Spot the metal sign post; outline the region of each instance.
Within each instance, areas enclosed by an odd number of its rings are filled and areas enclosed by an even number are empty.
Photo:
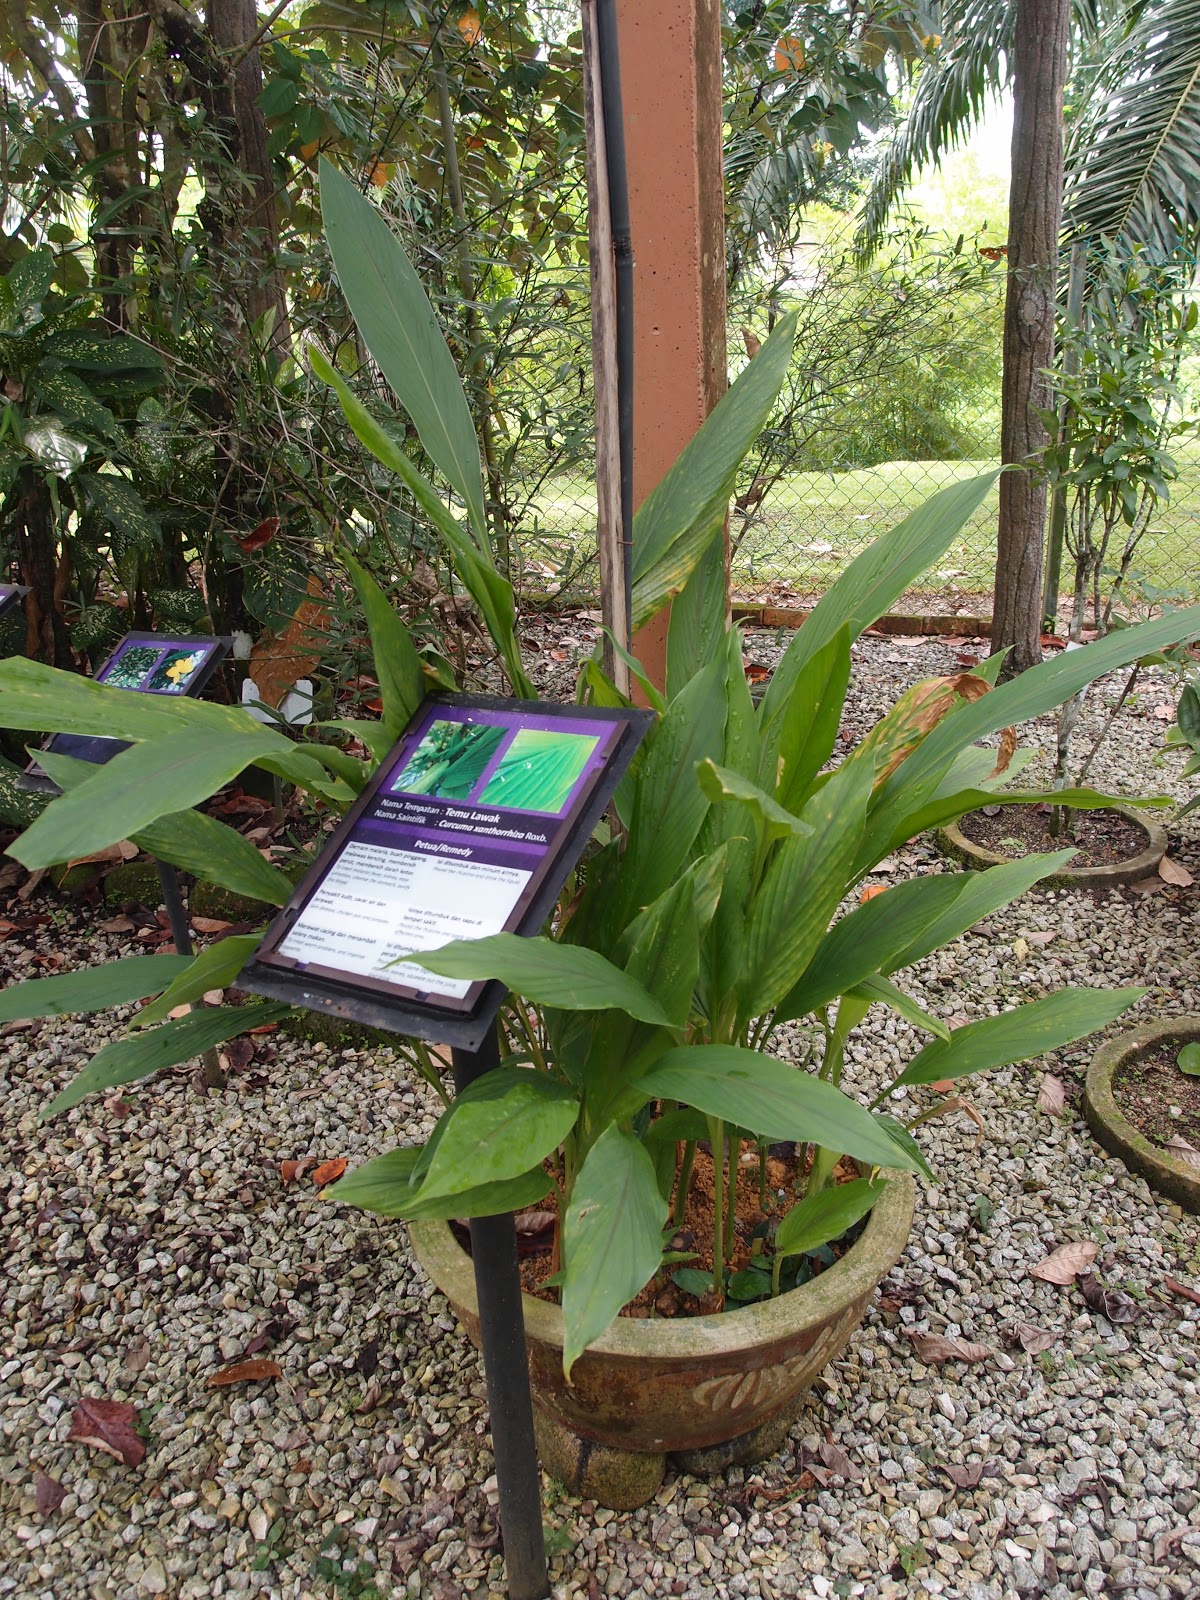
[[[589,841],[653,716],[637,709],[566,706],[471,696],[438,696],[421,707],[284,907],[237,982],[242,988],[407,1036],[450,1045],[457,1093],[500,1063],[496,1016],[505,993],[501,984],[442,978],[402,958],[458,940],[502,932],[536,935],[550,917],[565,879]],[[543,1600],[548,1593],[538,1466],[528,1374],[514,1216],[511,1212],[469,1221],[510,1600]]]

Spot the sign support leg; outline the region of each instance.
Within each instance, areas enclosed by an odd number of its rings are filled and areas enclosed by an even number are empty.
[[[480,1320],[480,1328],[499,1496],[500,1519],[510,1600],[544,1600],[549,1592],[543,1537],[539,1474],[525,1346],[514,1215],[506,1214],[469,1220]],[[494,1022],[478,1051],[452,1050],[456,1092],[460,1092],[478,1077],[499,1065],[499,1035]]]
[[[176,953],[190,958],[195,953],[191,940],[188,920],[181,895],[178,872],[173,866],[156,859],[155,863]],[[203,1081],[205,1089],[225,1087],[227,1081],[215,1047],[203,1052],[201,1058],[203,1062]]]

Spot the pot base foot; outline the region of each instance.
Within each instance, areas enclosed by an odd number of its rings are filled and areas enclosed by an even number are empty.
[[[711,1446],[673,1452],[670,1458],[673,1465],[682,1471],[697,1476],[705,1476],[717,1473],[733,1465],[750,1465],[771,1456],[782,1446],[807,1398],[806,1393],[782,1409],[778,1414],[745,1433],[734,1438]]]
[[[649,1501],[661,1485],[666,1465],[666,1453],[646,1453],[609,1446],[584,1438],[534,1407],[534,1425],[539,1457],[547,1474],[563,1483],[571,1493],[617,1511],[634,1510]]]

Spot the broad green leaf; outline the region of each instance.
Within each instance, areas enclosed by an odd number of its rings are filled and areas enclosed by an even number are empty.
[[[183,727],[245,734],[247,721],[244,711],[204,700],[133,692],[101,684],[82,676],[17,656],[0,661],[0,726],[47,733],[58,732],[103,735],[126,741],[145,740],[176,732]],[[289,740],[273,734],[277,747],[291,748]]]
[[[1149,992],[1140,986],[1120,989],[1069,988],[952,1031],[948,1042],[937,1039],[924,1047],[896,1080],[896,1086],[935,1083],[1033,1058],[1072,1043],[1105,1026]]]
[[[590,1149],[577,1175],[562,1227],[565,1268],[562,1278],[564,1333],[563,1366],[568,1378],[574,1362],[659,1269],[662,1255],[662,1230],[667,1218],[667,1203],[659,1190],[652,1162],[641,1144],[632,1134],[610,1125]]]
[[[41,1114],[45,1121],[74,1106],[88,1094],[122,1085],[195,1058],[207,1050],[249,1030],[275,1022],[289,1014],[291,1008],[280,1003],[237,1007],[223,1006],[196,1011],[146,1032],[140,1032],[114,1041],[103,1047],[59,1096]]]
[[[707,1114],[752,1130],[757,1136],[775,1141],[790,1140],[815,1143],[871,1164],[914,1167],[912,1160],[906,1161],[872,1114],[832,1084],[760,1052],[729,1045],[691,1045],[668,1050],[637,1082],[648,1097],[675,1099]]]
[[[263,937],[260,932],[218,940],[201,951],[188,966],[153,1003],[143,1009],[133,1021],[133,1026],[142,1027],[164,1021],[175,1008],[199,1000],[210,990],[223,989],[233,984]]]
[[[344,413],[358,439],[390,470],[394,470],[446,541],[452,553],[456,573],[481,612],[489,634],[502,656],[514,692],[531,699],[537,696],[524,670],[515,631],[515,611],[511,587],[493,564],[489,553],[483,553],[403,450],[362,404],[325,357],[314,347],[309,349],[309,359],[316,375],[336,391]]]
[[[322,1198],[332,1199],[386,1216],[411,1221],[480,1217],[522,1210],[542,1200],[551,1189],[551,1179],[540,1165],[514,1179],[479,1185],[451,1195],[423,1199],[421,1189],[411,1183],[424,1146],[405,1146],[362,1164],[322,1192]]]
[[[696,779],[696,767],[705,757],[715,759],[722,753],[725,709],[720,691],[723,663],[716,658],[675,698],[651,735],[638,772],[628,837],[618,890],[621,904],[630,912],[657,899],[684,868],[709,804]]]
[[[724,532],[725,508],[723,504],[716,519],[708,542],[682,589],[673,599],[669,618],[666,657],[666,684],[668,699],[678,693],[723,646],[726,636],[727,592],[727,562]]]
[[[268,863],[253,844],[229,825],[195,810],[186,810],[164,816],[137,832],[132,841],[149,854],[197,877],[208,879],[233,892],[282,907],[291,894],[292,884],[284,874]],[[63,791],[74,788],[94,775],[96,769],[91,763],[40,751],[39,762]]]
[[[765,717],[759,780],[789,811],[802,806],[818,773],[833,753],[842,715],[851,666],[849,626],[844,626],[797,671],[793,688],[776,717]]]
[[[755,783],[730,769],[705,759],[697,768],[697,778],[702,790],[714,804],[730,801],[743,805],[752,813],[758,828],[768,840],[811,833],[811,827],[778,803]]]
[[[952,941],[980,920],[1018,897],[1040,879],[1062,868],[1075,854],[1069,850],[1024,859],[979,873],[940,873],[905,881],[868,900],[834,925],[824,937],[802,977],[777,1008],[776,1019],[783,1022],[815,1011],[878,971],[886,975],[910,965]]]
[[[768,418],[787,371],[799,313],[786,315],[727,391],[665,475],[636,511],[633,533],[633,626],[640,627],[682,589],[722,524],[738,467]]]
[[[926,1011],[882,974],[876,973],[864,979],[853,988],[847,991],[847,996],[858,1003],[885,1004],[910,1023],[923,1031],[932,1033],[941,1039],[948,1039],[950,1035],[949,1027],[939,1019]]]
[[[696,891],[693,873],[686,873],[639,917],[625,969],[658,1003],[674,1027],[682,1028],[689,1017],[699,969],[699,929],[696,911]]]
[[[1006,726],[1020,724],[1053,709],[1098,677],[1124,666],[1152,650],[1200,637],[1200,606],[1192,606],[1108,635],[1077,650],[1066,651],[1027,670],[971,703],[961,705],[941,722],[885,782],[876,806],[898,822],[927,802],[945,768],[960,750]],[[810,617],[799,637],[812,625]]]
[[[321,206],[326,235],[340,285],[366,345],[413,422],[426,452],[465,503],[480,547],[486,547],[487,530],[479,449],[474,423],[456,367],[419,278],[400,243],[377,208],[324,158],[320,170]]]
[[[108,473],[96,473],[81,479],[91,506],[120,536],[123,545],[141,551],[150,551],[161,545],[162,533],[158,519],[152,516],[134,485],[123,477]]]
[[[774,1254],[783,1257],[805,1253],[838,1238],[870,1211],[883,1192],[887,1181],[859,1179],[829,1187],[795,1205],[782,1219],[773,1241]]]
[[[621,1009],[640,1020],[666,1026],[670,1021],[660,1006],[640,983],[590,948],[560,943],[544,937],[525,938],[507,932],[478,939],[457,941],[430,952],[416,952],[407,958],[438,974],[463,979],[496,979],[536,1003],[565,1010]]]
[[[79,376],[66,370],[41,368],[29,379],[29,385],[43,403],[62,416],[105,438],[112,439],[118,434],[116,420],[111,410],[100,402]]]
[[[880,616],[910,584],[928,570],[986,498],[999,474],[992,470],[939,491],[861,553],[829,589],[797,633],[771,679],[762,704],[762,723],[764,734],[785,711],[802,668],[846,625],[853,639]],[[1011,718],[996,724],[1004,727]]]
[[[1200,1077],[1200,1043],[1193,1042],[1185,1045],[1180,1049],[1177,1058],[1177,1064],[1181,1072],[1190,1077]]]
[[[896,1117],[876,1111],[876,1120],[879,1127],[894,1143],[912,1169],[932,1185],[936,1184],[938,1179],[913,1135]],[[906,1164],[904,1159],[898,1158],[891,1164],[901,1166]]]
[[[395,741],[388,733],[382,722],[363,719],[330,719],[314,724],[318,730],[330,729],[346,733],[359,740],[366,746],[374,763],[378,764],[388,752]]]
[[[375,580],[352,556],[345,554],[344,559],[364,609],[383,703],[383,725],[392,740],[398,738],[424,698],[424,676],[420,660],[407,629]]]
[[[119,958],[102,966],[84,968],[68,973],[11,984],[0,993],[0,1023],[17,1019],[82,1014],[129,1004],[158,993],[189,967],[191,958],[177,955],[152,955]]]
[[[852,863],[858,853],[873,779],[870,763],[847,763],[808,800],[800,819],[811,831],[803,837],[790,837],[781,845],[753,901],[747,927],[746,969],[741,984],[742,1013],[747,1017],[758,1016],[780,1003],[808,965],[851,878]]]
[[[160,817],[194,806],[233,779],[272,746],[276,736],[246,723],[237,733],[210,729],[182,729],[158,739],[131,746],[97,769],[88,781],[58,797],[8,850],[31,870],[84,856],[134,834]]]
[[[500,1068],[483,1075],[457,1096],[441,1120],[440,1138],[419,1191],[422,1199],[459,1194],[468,1189],[521,1177],[557,1147],[575,1125],[580,1105],[574,1090],[531,1070]]]

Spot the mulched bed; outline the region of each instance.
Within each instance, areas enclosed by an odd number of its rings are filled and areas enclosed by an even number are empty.
[[[1025,855],[1074,846],[1078,852],[1072,864],[1076,867],[1110,866],[1129,860],[1146,848],[1147,836],[1140,827],[1116,811],[1104,810],[1075,813],[1074,838],[1056,836],[1050,831],[1054,812],[1029,805],[1002,805],[992,814],[979,810],[964,816],[959,823],[960,830],[971,842],[1014,860]]]
[[[1143,1134],[1162,1145],[1177,1135],[1200,1147],[1200,1078],[1187,1076],[1177,1065],[1178,1043],[1169,1043],[1161,1046],[1150,1055],[1125,1067],[1114,1081],[1114,1095],[1121,1111]],[[1172,1107],[1181,1113],[1177,1116],[1172,1114]]]

